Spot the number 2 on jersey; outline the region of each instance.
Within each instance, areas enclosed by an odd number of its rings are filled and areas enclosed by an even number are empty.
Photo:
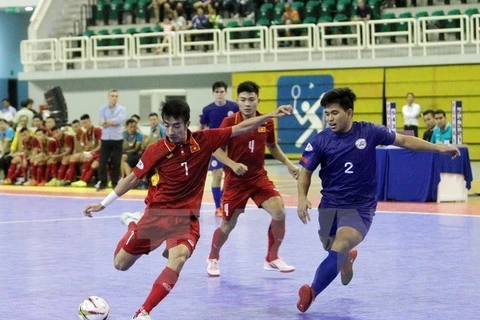
[[[181,164],[182,168],[184,165],[185,169],[185,175],[188,176],[188,167],[187,162],[182,162]]]
[[[344,164],[344,168],[345,166],[346,168],[344,172],[348,174],[350,174],[354,173],[352,169],[353,167],[353,163],[351,162],[347,162]]]

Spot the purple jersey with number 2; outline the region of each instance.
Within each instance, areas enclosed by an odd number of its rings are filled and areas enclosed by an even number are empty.
[[[321,192],[323,196],[320,204],[320,208],[376,208],[377,203],[376,190],[376,145],[392,145],[395,140],[395,133],[383,126],[367,122],[353,122],[351,130],[345,133],[333,133],[329,127],[316,135],[307,145],[299,163],[308,171],[313,171],[320,165],[319,176],[322,182],[323,189]]]

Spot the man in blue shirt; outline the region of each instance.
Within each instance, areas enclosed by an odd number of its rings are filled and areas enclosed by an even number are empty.
[[[100,184],[97,190],[105,189],[107,185],[107,165],[110,160],[112,167],[111,178],[113,189],[117,184],[120,177],[120,168],[122,153],[122,145],[123,139],[122,130],[122,126],[126,119],[126,108],[118,103],[118,91],[115,89],[111,89],[108,93],[108,104],[101,108],[99,114],[99,124],[102,128],[102,133],[100,153],[99,174]]]
[[[430,142],[437,144],[448,144],[452,143],[452,128],[451,124],[446,121],[446,115],[444,111],[439,109],[435,111],[435,119],[436,125],[433,130]]]
[[[342,284],[347,285],[353,277],[353,262],[357,256],[356,246],[361,243],[368,232],[376,209],[376,153],[375,149],[377,145],[393,145],[413,150],[440,152],[455,157],[461,154],[455,146],[435,145],[415,137],[398,134],[382,126],[366,122],[353,122],[354,104],[357,96],[348,88],[339,88],[327,92],[321,100],[329,127],[316,135],[307,145],[300,161],[303,167],[298,180],[298,216],[305,225],[311,219],[308,210],[312,207],[307,197],[313,171],[320,165],[321,167],[319,175],[322,182],[322,198],[319,207],[319,236],[324,248],[329,253],[319,266],[311,285],[304,284],[300,289],[297,307],[301,312],[305,312],[314,300],[336,277],[341,270]]]
[[[200,129],[204,129],[207,127],[211,129],[215,128],[219,128],[224,118],[225,118],[239,111],[238,104],[232,101],[226,100],[226,95],[228,86],[225,82],[219,81],[213,84],[212,89],[214,97],[214,102],[204,107],[200,119]],[[221,205],[222,190],[221,185],[224,165],[212,156],[209,170],[212,170],[212,192],[216,208],[215,215],[219,217],[223,216]]]

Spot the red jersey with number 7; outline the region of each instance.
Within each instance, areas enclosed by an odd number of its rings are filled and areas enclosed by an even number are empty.
[[[227,127],[222,129],[214,129],[192,132],[188,129],[187,140],[182,144],[173,144],[166,138],[159,140],[147,148],[133,171],[137,178],[141,179],[148,174],[150,183],[145,202],[147,206],[145,214],[166,215],[199,215],[205,182],[212,153],[222,146],[226,145],[231,137],[232,129]]]
[[[229,158],[236,162],[241,163],[247,166],[248,170],[244,175],[240,176],[236,175],[229,167],[225,167],[225,183],[238,183],[245,184],[250,179],[256,179],[260,176],[268,174],[264,168],[265,149],[267,144],[274,143],[276,140],[274,130],[274,124],[272,119],[269,119],[258,128],[246,134],[241,135],[233,139],[231,139],[227,146],[228,148],[227,153]],[[220,127],[222,128],[233,126],[243,121],[243,117],[239,111],[233,115],[224,119]],[[262,115],[257,112],[257,116]]]

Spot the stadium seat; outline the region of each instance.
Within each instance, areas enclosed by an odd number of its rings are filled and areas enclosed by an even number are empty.
[[[478,14],[479,12],[480,11],[476,8],[469,8],[471,9],[467,9],[465,12],[465,14],[469,16],[470,17],[475,14]]]
[[[399,22],[398,24],[397,22],[396,29],[398,31],[406,31],[408,30],[408,26],[406,22]],[[400,14],[399,14],[398,18],[401,19],[413,18],[412,13],[408,12],[404,12]]]
[[[112,46],[123,45],[123,39],[117,38],[115,39],[110,39],[110,45]],[[123,33],[122,29],[118,28],[114,29],[113,29],[111,33],[113,35],[119,35],[123,34]]]
[[[109,19],[111,21],[115,21],[119,24],[122,24],[122,16],[121,16],[123,9],[123,0],[113,0],[110,2]]]
[[[317,18],[315,17],[307,17],[303,20],[303,24],[316,24],[317,22]]]
[[[380,28],[380,32],[388,32],[395,31],[395,25],[391,23],[383,23]],[[384,13],[381,17],[382,20],[393,19],[395,19],[396,18],[394,13]]]
[[[305,6],[303,2],[301,1],[295,1],[291,3],[291,6],[294,11],[295,10],[299,13],[300,19],[304,16],[304,6]]]
[[[428,17],[429,15],[427,11],[420,11],[416,13],[415,17],[416,19],[424,17]]]
[[[84,32],[84,36],[90,37],[91,36],[95,35],[95,32],[92,30],[88,30],[88,29]]]
[[[450,19],[446,21],[445,27],[448,28],[458,28],[460,25],[460,21],[455,19]],[[460,15],[462,14],[460,10],[456,9],[455,9],[448,11],[447,15],[451,16]]]
[[[319,1],[311,0],[307,2],[305,8],[305,18],[309,18],[311,17],[317,19],[318,19],[320,10],[320,3]]]
[[[276,21],[282,20],[281,19],[284,12],[284,4],[283,2],[279,2],[275,5],[274,10],[274,15],[273,19]]]
[[[273,19],[274,8],[273,4],[269,3],[266,3],[262,4],[259,10],[259,20],[265,18],[269,20]]]
[[[97,46],[108,46],[109,44],[109,43],[108,39],[100,39],[102,40],[97,40]],[[107,29],[102,29],[98,31],[98,35],[109,35],[109,30]]]
[[[271,23],[270,24],[270,20],[264,17],[263,17],[259,19],[258,19],[256,23],[257,26],[265,26],[269,27]]]
[[[352,8],[350,0],[338,0],[336,7],[336,10],[337,14],[343,14],[347,16],[350,16],[351,14]]]
[[[96,22],[94,23],[101,22],[105,25],[108,25],[109,21],[109,10],[108,3],[104,0],[97,0],[97,3],[92,5],[92,12],[93,18],[92,20]]]
[[[149,13],[147,7],[151,2],[150,0],[139,0],[136,7],[135,11],[135,15],[136,19],[141,19],[141,20],[149,22],[150,15],[147,13]]]
[[[244,20],[242,24],[243,27],[251,27],[255,26],[255,24],[253,20]]]
[[[445,20],[434,20],[433,24],[438,28],[444,28],[445,26]],[[439,10],[432,12],[431,16],[434,17],[441,17],[445,16],[445,14],[443,10]]]
[[[164,30],[162,25],[156,25],[153,30],[155,32],[163,32]]]
[[[334,12],[335,8],[335,0],[326,0],[321,3],[321,10],[320,17],[321,19],[322,15],[327,14],[330,16],[332,16]]]
[[[332,22],[333,20],[333,18],[330,14],[326,13],[322,13],[319,18],[318,21],[318,23]]]
[[[121,14],[125,15],[126,13],[130,14],[132,19],[132,23],[135,24],[136,22],[136,11],[135,11],[138,4],[138,0],[125,0],[123,7],[123,13]]]

